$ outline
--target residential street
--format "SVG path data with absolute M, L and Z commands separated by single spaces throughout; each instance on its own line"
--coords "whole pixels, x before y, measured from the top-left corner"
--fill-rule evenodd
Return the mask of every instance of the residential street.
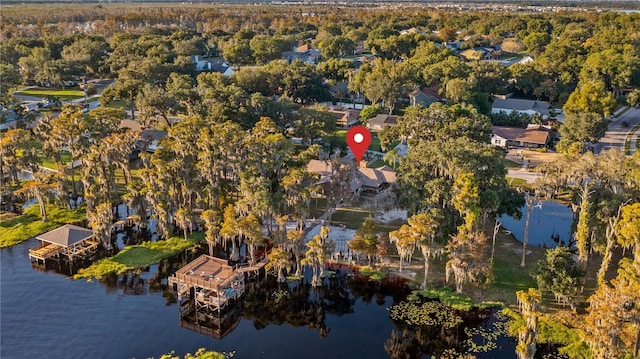
M 625 139 L 629 131 L 633 129 L 634 126 L 640 123 L 640 109 L 636 108 L 631 108 L 619 117 L 614 119 L 609 125 L 608 129 L 604 137 L 601 138 L 599 142 L 594 145 L 594 152 L 598 153 L 604 149 L 616 147 L 624 149 L 624 145 Z M 632 146 L 632 154 L 634 151 L 636 146 Z M 629 124 L 626 126 L 624 125 L 625 121 Z

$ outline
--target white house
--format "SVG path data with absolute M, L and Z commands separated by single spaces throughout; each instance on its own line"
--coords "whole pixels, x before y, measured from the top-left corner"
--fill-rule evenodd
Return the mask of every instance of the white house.
M 230 76 L 235 73 L 231 66 L 225 62 L 219 61 L 215 61 L 211 59 L 204 58 L 198 55 L 192 56 L 192 60 L 196 67 L 196 71 L 200 72 L 205 71 L 209 71 L 221 73 L 226 76 Z
M 546 147 L 549 141 L 551 128 L 547 126 L 533 125 L 529 125 L 526 129 L 522 128 L 501 126 L 492 126 L 492 132 L 491 143 L 492 145 L 506 148 L 511 147 L 539 148 Z

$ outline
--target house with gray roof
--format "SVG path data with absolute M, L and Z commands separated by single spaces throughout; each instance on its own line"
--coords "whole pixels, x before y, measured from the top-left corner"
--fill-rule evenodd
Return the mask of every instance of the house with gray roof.
M 527 114 L 531 116 L 538 115 L 544 118 L 548 118 L 550 114 L 550 109 L 552 108 L 549 102 L 544 101 L 520 99 L 508 98 L 506 99 L 495 99 L 492 106 L 492 113 L 504 112 L 508 114 L 514 111 L 520 113 Z
M 378 114 L 378 115 L 368 120 L 367 124 L 367 128 L 371 130 L 376 130 L 376 131 L 384 129 L 386 127 L 393 127 L 397 126 L 398 116 L 394 115 L 384 114 Z

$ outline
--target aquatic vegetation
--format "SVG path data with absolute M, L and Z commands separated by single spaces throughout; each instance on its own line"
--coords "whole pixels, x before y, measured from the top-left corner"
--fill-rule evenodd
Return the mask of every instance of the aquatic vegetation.
M 359 269 L 360 274 L 361 274 L 370 278 L 373 280 L 381 280 L 387 277 L 387 275 L 385 272 L 376 270 L 368 266 L 364 266 Z
M 459 310 L 468 311 L 474 308 L 485 308 L 500 307 L 504 304 L 500 302 L 483 302 L 477 303 L 470 297 L 464 294 L 455 293 L 450 287 L 441 287 L 439 288 L 427 288 L 420 290 L 413 291 L 408 300 L 416 302 L 423 300 L 421 298 L 436 299 L 450 307 Z
M 221 353 L 214 351 L 208 351 L 204 348 L 200 348 L 195 354 L 188 353 L 182 358 L 187 359 L 223 359 L 230 358 L 234 356 L 235 352 L 225 353 Z M 174 352 L 170 352 L 172 353 L 162 355 L 159 359 L 183 359 L 179 356 L 174 356 Z
M 404 322 L 409 325 L 420 326 L 441 326 L 446 329 L 452 329 L 463 323 L 462 318 L 450 307 L 440 302 L 434 301 L 429 301 L 421 304 L 410 302 L 402 302 L 389 308 L 390 315 L 391 319 Z
M 16 216 L 12 216 L 9 214 L 3 214 L 0 218 L 0 248 L 9 247 L 27 240 L 38 235 L 54 229 L 64 224 L 75 224 L 86 220 L 86 213 L 84 207 L 73 209 L 59 208 L 51 204 L 47 205 L 48 222 L 42 222 L 42 218 L 40 215 L 39 206 L 36 204 L 25 209 L 22 215 Z
M 128 246 L 113 257 L 105 258 L 93 264 L 87 268 L 80 269 L 73 279 L 88 278 L 94 277 L 99 278 L 111 273 L 121 274 L 129 270 L 145 267 L 159 262 L 162 260 L 178 254 L 182 251 L 195 246 L 204 240 L 204 234 L 201 232 L 194 232 L 189 236 L 189 240 L 185 241 L 182 237 L 172 237 L 168 239 L 154 242 L 145 242 L 139 245 Z

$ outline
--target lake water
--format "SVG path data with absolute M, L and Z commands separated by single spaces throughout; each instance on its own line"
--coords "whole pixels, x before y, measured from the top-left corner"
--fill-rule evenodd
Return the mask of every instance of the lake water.
M 571 228 L 573 218 L 573 214 L 570 208 L 566 205 L 556 201 L 542 201 L 542 207 L 533 209 L 530 219 L 528 244 L 535 246 L 540 246 L 555 247 L 556 243 L 552 239 L 553 234 L 559 236 L 560 241 L 567 243 L 572 233 Z M 504 229 L 511 231 L 517 240 L 522 241 L 524 237 L 524 233 L 526 218 L 526 206 L 521 209 L 523 214 L 521 220 L 516 220 L 509 216 L 503 215 L 500 219 Z
M 220 340 L 181 327 L 179 314 L 173 293 L 166 285 L 166 277 L 186 262 L 187 258 L 171 263 L 166 261 L 138 274 L 115 275 L 105 282 L 75 280 L 51 271 L 45 272 L 34 269 L 28 259 L 28 249 L 38 244 L 32 239 L 21 244 L 0 251 L 0 358 L 141 358 L 156 357 L 173 350 L 181 356 L 202 347 L 225 352 L 236 351 L 235 358 L 370 358 L 388 358 L 393 351 L 404 350 L 402 346 L 386 350 L 385 345 L 395 331 L 402 339 L 403 333 L 390 318 L 386 308 L 405 298 L 408 290 L 402 282 L 379 283 L 356 277 L 352 278 L 343 272 L 327 282 L 324 289 L 314 290 L 308 286 L 278 285 L 271 277 L 250 283 L 240 305 L 237 327 Z M 488 353 L 477 354 L 479 358 L 513 358 L 515 343 L 502 335 L 499 340 L 500 347 Z M 413 351 L 422 352 L 419 357 L 426 357 L 431 346 L 422 348 L 409 332 L 403 332 L 410 337 L 399 341 Z M 472 326 L 489 326 L 491 317 L 472 321 Z M 430 341 L 440 342 L 437 336 Z M 198 254 L 193 252 L 189 260 Z

